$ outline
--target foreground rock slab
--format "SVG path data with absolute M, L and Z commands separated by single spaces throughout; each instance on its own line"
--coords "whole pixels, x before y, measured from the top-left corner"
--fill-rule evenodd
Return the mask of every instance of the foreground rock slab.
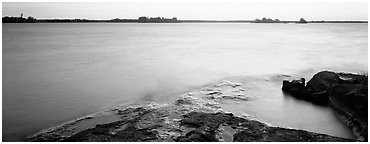
M 97 116 L 91 118 L 81 119 L 77 122 L 67 123 L 70 125 L 62 125 L 39 133 L 27 139 L 27 141 L 52 141 L 75 142 L 112 142 L 116 141 L 129 142 L 137 142 L 139 141 L 152 142 L 249 142 L 258 141 L 256 142 L 271 141 L 281 142 L 288 141 L 306 142 L 311 141 L 354 141 L 356 140 L 342 138 L 300 130 L 276 127 L 270 126 L 259 121 L 242 117 L 226 112 L 221 109 L 220 104 L 223 101 L 235 100 L 233 101 L 247 100 L 253 97 L 247 96 L 247 90 L 241 84 L 224 81 L 219 84 L 214 86 L 202 88 L 201 90 L 185 94 L 181 96 L 169 103 L 161 105 L 151 103 L 143 105 L 121 106 L 111 109 L 107 113 L 117 118 L 110 122 L 95 125 L 89 128 L 82 130 L 78 130 L 72 125 L 77 125 L 79 122 L 88 121 L 98 118 Z

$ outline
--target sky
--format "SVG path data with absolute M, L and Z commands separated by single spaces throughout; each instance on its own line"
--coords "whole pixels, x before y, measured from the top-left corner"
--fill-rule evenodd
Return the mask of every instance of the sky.
M 2 16 L 19 16 L 22 12 L 25 17 L 32 16 L 38 19 L 61 18 L 108 19 L 118 18 L 135 19 L 141 16 L 156 17 L 165 17 L 169 18 L 176 17 L 181 20 L 253 20 L 257 18 L 261 19 L 262 17 L 284 20 L 299 20 L 301 17 L 307 20 L 368 20 L 368 4 L 365 2 L 305 2 L 280 2 L 276 3 L 270 2 L 264 2 L 260 3 L 252 2 L 154 2 L 80 2 L 2 2 Z

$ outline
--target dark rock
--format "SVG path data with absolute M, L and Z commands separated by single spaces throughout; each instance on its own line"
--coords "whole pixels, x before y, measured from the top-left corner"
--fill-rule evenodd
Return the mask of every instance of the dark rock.
M 234 141 L 237 142 L 325 142 L 332 141 L 330 142 L 341 141 L 354 141 L 352 140 L 347 140 L 337 137 L 328 137 L 327 135 L 321 134 L 317 134 L 301 130 L 295 130 L 282 128 L 272 127 L 266 127 L 266 128 L 260 131 L 250 131 L 246 130 L 239 132 L 234 135 Z
M 340 79 L 337 73 L 327 71 L 323 71 L 316 74 L 312 77 L 310 81 L 307 82 L 307 88 L 311 90 L 309 91 L 315 91 L 315 92 L 319 91 L 323 91 L 331 89 L 332 87 L 340 82 Z
M 308 90 L 305 86 L 305 80 L 306 79 L 302 78 L 299 80 L 294 80 L 291 82 L 284 80 L 283 83 L 282 89 L 283 91 L 291 94 L 299 98 L 303 99 L 307 99 L 308 91 Z
M 138 114 L 132 116 L 131 118 L 107 124 L 99 124 L 94 128 L 85 130 L 74 135 L 66 139 L 65 139 L 61 141 L 68 142 L 101 142 L 118 141 L 129 142 L 146 141 L 158 138 L 157 133 L 156 133 L 150 130 L 156 128 L 154 127 L 143 129 L 138 129 L 135 125 L 141 118 L 144 115 L 150 112 L 152 110 L 144 109 L 139 107 L 139 108 L 132 109 L 128 109 L 120 113 L 134 112 L 137 112 Z M 115 133 L 112 132 L 112 129 L 116 129 L 118 127 L 123 127 L 121 126 L 125 127 L 122 130 Z
M 332 108 L 339 114 L 341 119 L 347 124 L 347 126 L 353 129 L 354 133 L 360 140 L 367 141 L 368 105 L 368 79 L 367 75 L 363 75 L 343 73 L 336 73 L 327 71 L 323 71 L 314 75 L 310 81 L 309 81 L 305 87 L 301 80 L 294 80 L 291 82 L 287 81 L 283 81 L 283 85 L 282 90 L 287 93 L 288 93 L 297 98 L 307 100 L 315 104 L 324 105 L 328 105 Z
M 342 141 L 356 141 L 353 140 L 309 132 L 302 130 L 289 129 L 276 127 L 271 127 L 263 123 L 253 120 L 246 119 L 236 116 L 231 113 L 218 112 L 216 113 L 190 112 L 181 116 L 183 118 L 178 121 L 179 124 L 168 124 L 173 122 L 157 121 L 157 118 L 167 116 L 160 113 L 160 110 L 156 109 L 130 108 L 121 112 L 133 117 L 129 117 L 125 116 L 122 120 L 106 124 L 98 124 L 93 128 L 82 131 L 70 137 L 61 139 L 34 139 L 31 141 L 52 141 L 75 142 L 109 142 L 120 141 L 124 142 L 153 141 L 166 141 L 189 142 L 216 142 L 226 140 L 215 136 L 218 136 L 222 135 L 222 131 L 220 131 L 220 127 L 227 127 L 234 130 L 227 134 L 232 137 L 227 139 L 228 141 L 243 142 L 251 141 L 255 142 L 262 141 Z M 156 121 L 154 125 L 148 126 L 144 126 L 142 125 L 151 121 Z M 135 112 L 138 114 L 131 115 L 127 112 Z M 163 134 L 168 135 L 165 139 Z
M 317 134 L 301 130 L 288 129 L 268 126 L 260 122 L 252 120 L 248 120 L 228 114 L 222 113 L 215 113 L 211 114 L 207 113 L 202 113 L 192 112 L 184 116 L 184 119 L 181 120 L 181 125 L 188 127 L 196 128 L 196 130 L 190 132 L 183 137 L 179 137 L 178 141 L 218 141 L 215 138 L 215 132 L 220 125 L 228 126 L 236 128 L 239 132 L 236 132 L 233 136 L 233 141 L 238 142 L 244 142 L 281 141 L 345 141 L 354 141 L 337 137 L 332 137 L 327 135 L 321 134 Z
M 328 101 L 329 92 L 324 90 L 323 91 L 319 91 L 315 92 L 309 91 L 310 97 L 307 99 L 311 100 L 312 103 L 320 105 L 326 105 Z
M 182 142 L 218 142 L 218 141 L 215 137 L 215 136 L 209 133 L 203 133 L 199 131 L 194 130 L 189 132 L 184 136 L 177 137 L 175 141 Z
M 236 132 L 238 133 L 234 134 L 234 138 L 233 141 L 236 142 L 262 142 L 264 141 L 262 132 L 260 131 L 252 131 L 244 130 L 240 132 Z
M 206 94 L 209 95 L 218 95 L 223 94 L 221 92 L 217 91 L 212 91 Z
M 215 113 L 211 114 L 207 113 L 202 113 L 192 112 L 184 116 L 184 119 L 181 120 L 181 125 L 189 127 L 196 128 L 196 130 L 190 132 L 183 137 L 179 137 L 178 141 L 218 141 L 215 138 L 215 132 L 220 125 L 228 126 L 236 128 L 238 132 L 233 135 L 233 141 L 238 142 L 249 142 L 276 141 L 274 142 L 283 141 L 306 141 L 304 142 L 311 141 L 354 141 L 337 137 L 333 137 L 326 135 L 313 133 L 302 130 L 287 129 L 285 128 L 271 127 L 257 121 L 244 119 L 231 115 L 223 113 Z
M 190 101 L 186 99 L 179 99 L 175 101 L 175 105 L 191 105 L 194 104 Z
M 343 140 L 342 138 L 334 137 L 328 137 L 327 135 L 321 134 L 317 134 L 310 132 L 309 132 L 302 130 L 293 130 L 284 128 L 270 127 L 266 131 L 268 135 L 266 136 L 265 137 L 265 141 L 269 141 L 288 142 L 292 142 L 296 141 L 303 142 L 317 142 L 336 141 L 343 141 Z M 353 141 L 351 140 L 344 140 L 345 141 Z

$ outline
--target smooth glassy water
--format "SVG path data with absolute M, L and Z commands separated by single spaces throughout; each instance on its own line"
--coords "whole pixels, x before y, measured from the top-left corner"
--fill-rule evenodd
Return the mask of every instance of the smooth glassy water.
M 274 74 L 303 74 L 309 78 L 315 73 L 322 70 L 330 70 L 350 72 L 367 72 L 368 65 L 367 60 L 368 29 L 367 24 L 266 24 L 226 23 L 187 23 L 165 24 L 120 24 L 89 23 L 85 24 L 3 24 L 3 98 L 3 141 L 17 141 L 38 131 L 93 112 L 106 107 L 122 103 L 139 103 L 144 101 L 165 102 L 170 100 L 189 90 L 227 77 L 242 76 L 258 76 L 264 78 Z M 321 132 L 328 130 L 340 131 L 329 134 L 345 137 L 352 137 L 349 131 L 334 116 L 330 110 L 285 97 L 280 90 L 281 85 L 279 81 L 268 83 L 255 81 L 254 85 L 264 87 L 268 86 L 269 90 L 258 88 L 251 92 L 259 99 L 236 108 L 231 105 L 225 105 L 228 109 L 250 114 L 277 125 L 301 128 L 306 128 L 312 131 Z M 313 123 L 296 124 L 304 114 L 309 114 Z M 263 104 L 268 103 L 274 110 Z

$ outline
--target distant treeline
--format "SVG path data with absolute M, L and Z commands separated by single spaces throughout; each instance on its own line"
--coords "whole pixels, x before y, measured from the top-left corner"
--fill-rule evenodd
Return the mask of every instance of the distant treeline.
M 2 18 L 2 22 L 5 23 L 79 23 L 96 22 L 138 22 L 138 20 L 136 19 L 117 19 L 119 18 L 108 20 L 97 20 L 79 19 L 39 19 L 39 20 L 32 17 L 28 17 L 27 19 L 22 17 L 10 17 L 6 16 Z
M 302 23 L 299 21 L 289 21 L 271 22 L 257 22 L 253 20 L 227 20 L 223 21 L 217 20 L 182 20 L 179 22 L 186 23 Z M 307 23 L 369 23 L 366 21 L 307 21 Z
M 8 17 L 6 16 L 2 18 L 2 22 L 5 23 L 34 23 L 38 22 L 35 18 L 31 17 L 31 16 L 26 19 L 27 18 L 19 17 Z
M 138 22 L 141 23 L 177 23 L 181 21 L 178 21 L 176 17 L 174 17 L 171 19 L 164 18 L 162 17 L 163 18 L 159 17 L 152 18 L 144 17 L 139 17 Z
M 88 23 L 95 22 L 93 23 L 106 22 L 110 22 L 112 23 L 117 22 L 126 23 L 133 22 L 137 22 L 137 20 L 135 19 L 121 19 L 115 18 L 117 19 L 105 20 L 96 20 L 80 19 L 45 19 L 37 20 L 37 22 L 42 23 Z
M 268 18 L 262 18 L 262 21 L 261 19 L 257 19 L 254 21 L 252 22 L 257 23 L 280 23 L 280 20 L 278 19 L 272 20 L 274 19 Z
M 155 17 L 140 17 L 137 19 L 121 19 L 117 18 L 108 20 L 100 20 L 78 19 L 36 19 L 33 17 L 29 16 L 28 18 L 18 17 L 10 17 L 6 16 L 2 18 L 2 23 L 92 23 L 90 22 L 97 23 L 101 23 L 99 22 L 106 23 L 369 23 L 366 21 L 312 21 L 307 21 L 302 18 L 298 21 L 282 21 L 278 19 L 265 18 L 252 20 L 179 20 L 175 17 L 171 18 Z
M 28 17 L 28 19 L 26 19 L 22 17 L 10 17 L 6 16 L 2 18 L 2 22 L 5 23 L 78 23 L 97 22 L 115 22 L 128 23 L 132 22 L 141 23 L 176 23 L 181 22 L 174 17 L 172 19 L 160 17 L 153 17 L 155 18 L 149 17 L 151 18 L 145 17 L 140 17 L 137 19 L 121 19 L 117 18 L 109 20 L 99 20 L 79 19 L 42 19 L 38 20 L 32 17 Z

